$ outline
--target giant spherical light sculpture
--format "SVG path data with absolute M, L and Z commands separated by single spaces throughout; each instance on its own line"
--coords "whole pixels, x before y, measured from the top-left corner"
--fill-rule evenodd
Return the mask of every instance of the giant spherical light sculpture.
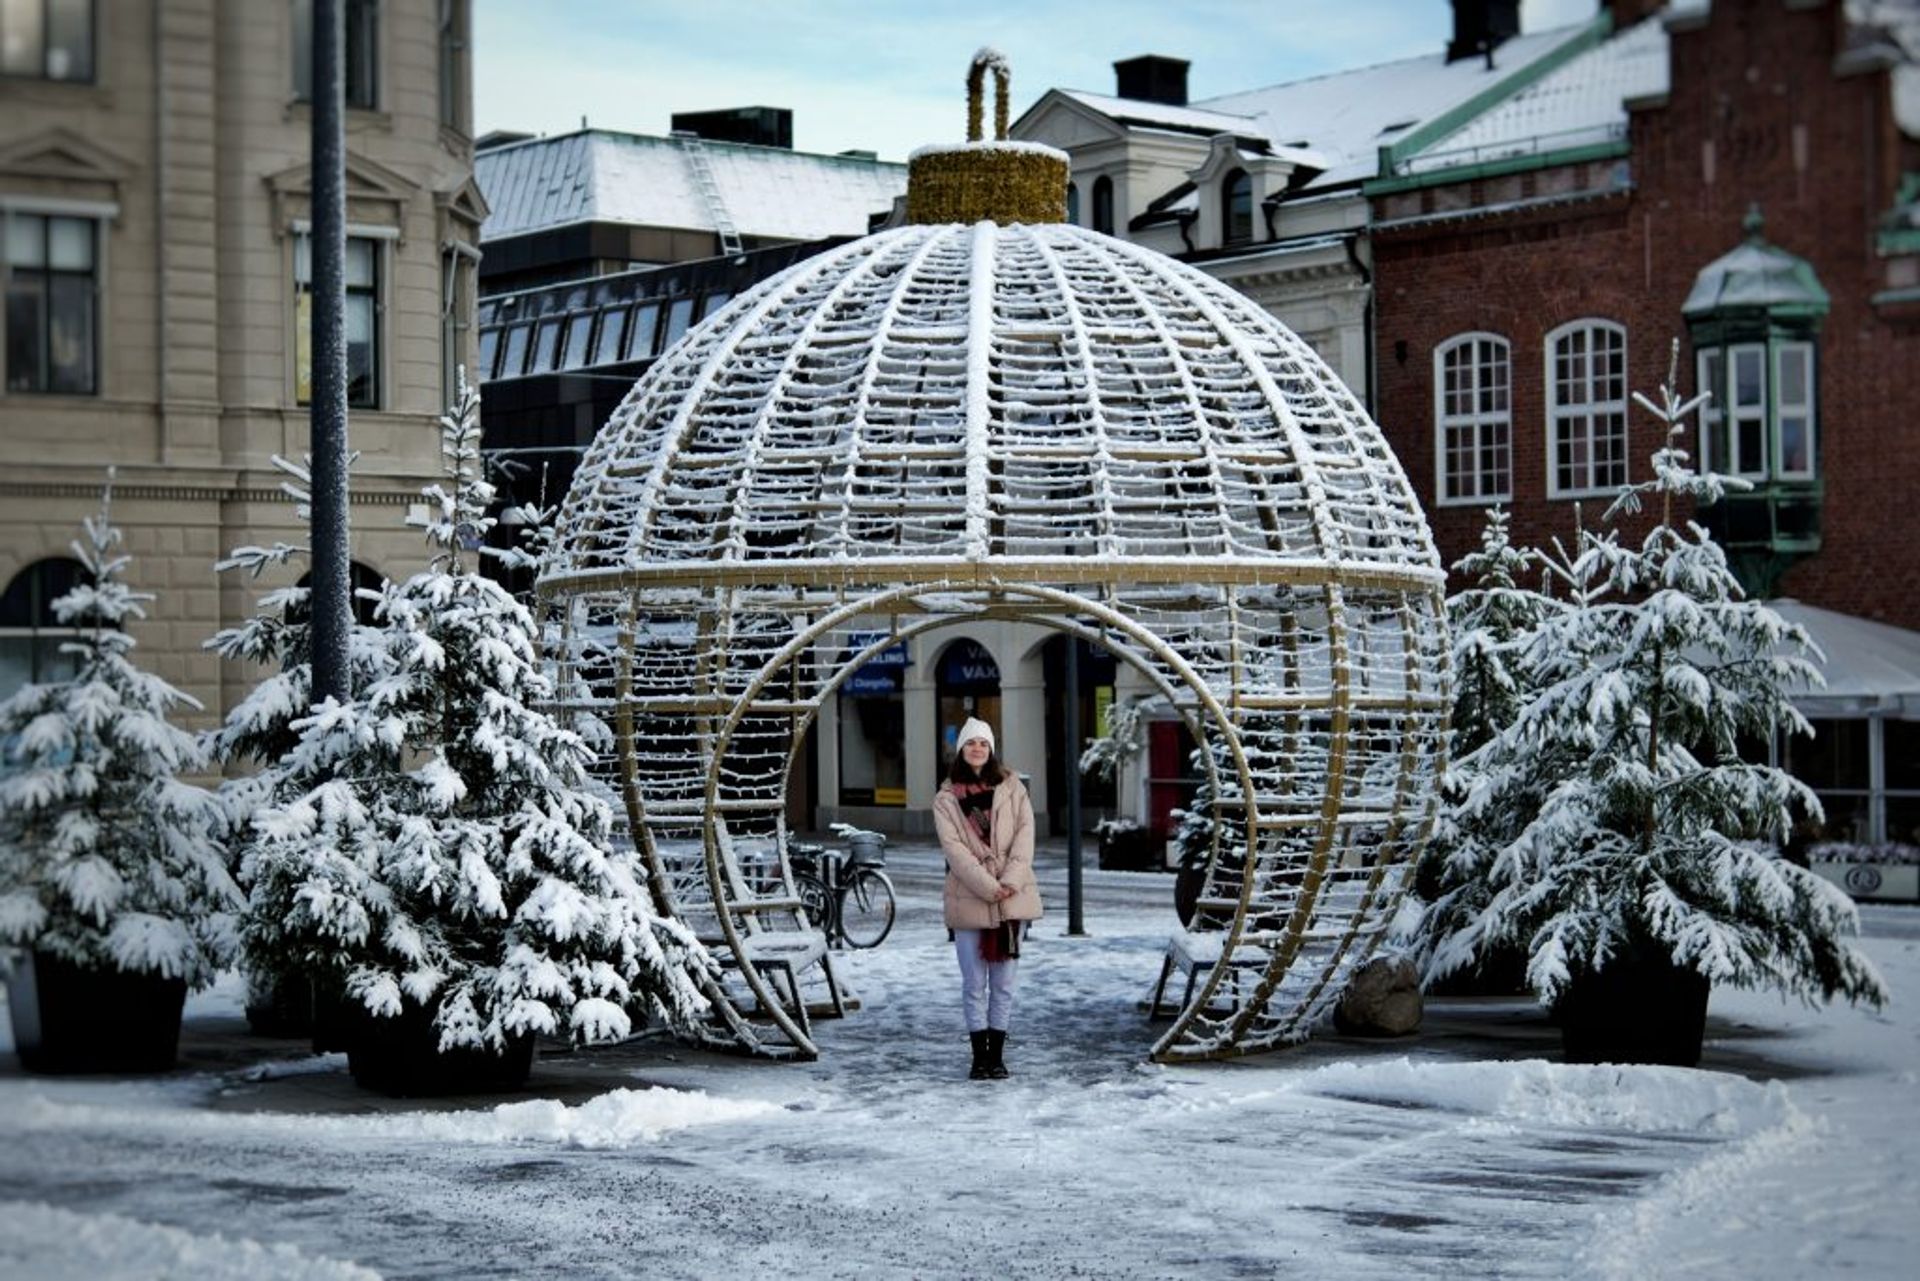
M 1244 1053 L 1303 1038 L 1380 935 L 1432 820 L 1449 705 L 1441 569 L 1416 499 L 1375 422 L 1313 351 L 1259 306 L 1199 271 L 1144 248 L 1074 226 L 1041 222 L 931 221 L 880 232 L 797 265 L 738 298 L 655 362 L 597 438 L 570 492 L 538 588 L 561 622 L 555 645 L 566 703 L 612 730 L 605 768 L 650 868 L 656 904 L 707 936 L 726 965 L 705 1036 L 770 1058 L 814 1054 L 802 976 L 835 977 L 796 901 L 785 855 L 788 766 L 816 710 L 863 660 L 898 639 L 983 615 L 1038 622 L 1101 643 L 1145 675 L 1210 749 L 1215 845 L 1198 916 L 1167 953 L 1195 982 L 1151 1053 L 1163 1061 Z M 947 203 L 1015 200 L 1022 181 L 1060 205 L 1065 157 L 1045 149 L 990 143 L 915 157 L 915 172 L 969 150 L 982 158 L 978 180 Z

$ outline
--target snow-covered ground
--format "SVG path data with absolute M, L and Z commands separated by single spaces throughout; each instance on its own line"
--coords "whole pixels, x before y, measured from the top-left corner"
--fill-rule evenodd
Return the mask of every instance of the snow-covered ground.
M 911 850 L 895 856 L 905 911 L 892 939 L 849 963 L 865 1007 L 844 1021 L 817 1024 L 824 1055 L 815 1065 L 763 1066 L 651 1040 L 596 1054 L 543 1056 L 531 1093 L 514 1101 L 392 1102 L 353 1089 L 340 1058 L 243 1038 L 231 981 L 189 1004 L 189 1044 L 214 1045 L 190 1069 L 152 1080 L 27 1078 L 0 1056 L 0 1278 L 130 1278 L 828 1275 L 1275 1276 L 1907 1277 L 1920 1240 L 1912 1194 L 1920 1184 L 1920 909 L 1870 908 L 1866 947 L 1896 995 L 1887 1013 L 1804 1009 L 1765 995 L 1716 992 L 1706 1071 L 1560 1065 L 1553 1032 L 1530 1008 L 1494 1001 L 1434 1001 L 1422 1035 L 1392 1044 L 1325 1038 L 1288 1052 L 1210 1066 L 1165 1068 L 1143 1062 L 1154 1031 L 1137 1012 L 1172 920 L 1164 878 L 1091 872 L 1087 938 L 1065 938 L 1063 893 L 1029 948 L 1005 1083 L 971 1083 L 930 858 Z

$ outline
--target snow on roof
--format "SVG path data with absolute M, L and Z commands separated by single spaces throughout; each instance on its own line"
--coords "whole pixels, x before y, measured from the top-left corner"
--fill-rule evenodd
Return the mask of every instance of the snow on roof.
M 1431 145 L 1407 162 L 1408 171 L 1422 172 L 1523 154 L 1586 145 L 1625 136 L 1627 100 L 1667 91 L 1669 78 L 1669 37 L 1663 22 L 1648 19 L 1581 54 L 1532 85 Z
M 700 188 L 687 147 L 680 139 L 589 130 L 491 148 L 476 155 L 476 178 L 492 210 L 481 231 L 487 241 L 588 221 L 695 230 L 715 230 L 715 217 Z M 858 157 L 827 156 L 752 145 L 700 140 L 726 213 L 741 235 L 800 240 L 867 233 L 869 215 L 887 210 L 906 185 L 906 166 Z
M 1804 628 L 1825 655 L 1825 687 L 1796 694 L 1792 701 L 1808 716 L 1860 715 L 1871 709 L 1889 709 L 1907 717 L 1920 716 L 1920 632 L 1808 605 L 1789 598 L 1767 602 L 1783 618 Z
M 1211 136 L 1223 133 L 1255 137 L 1266 137 L 1257 121 L 1248 115 L 1203 110 L 1064 88 L 1061 93 L 1119 122 L 1154 127 L 1159 127 Z
M 1635 24 L 1569 62 L 1410 159 L 1405 167 L 1412 172 L 1424 172 L 1513 156 L 1562 149 L 1623 137 L 1627 121 L 1626 102 L 1667 92 L 1670 84 L 1669 34 L 1663 17 Z M 1893 71 L 1895 116 L 1903 132 L 1920 137 L 1920 4 L 1912 0 L 1849 0 L 1848 17 L 1867 34 L 1889 38 L 1906 60 Z M 1667 13 L 1695 13 L 1708 7 L 1707 0 L 1679 0 Z
M 1485 58 L 1469 57 L 1450 63 L 1439 53 L 1207 99 L 1192 105 L 1202 113 L 1254 117 L 1260 134 L 1278 145 L 1310 148 L 1326 157 L 1329 168 L 1307 185 L 1307 190 L 1370 178 L 1377 172 L 1379 148 L 1457 107 L 1586 30 L 1587 22 L 1514 37 L 1494 52 L 1495 69 L 1487 70 Z
M 1848 18 L 1858 26 L 1878 29 L 1899 51 L 1903 62 L 1892 71 L 1894 113 L 1899 129 L 1910 138 L 1920 138 L 1920 4 L 1913 0 L 1847 0 Z

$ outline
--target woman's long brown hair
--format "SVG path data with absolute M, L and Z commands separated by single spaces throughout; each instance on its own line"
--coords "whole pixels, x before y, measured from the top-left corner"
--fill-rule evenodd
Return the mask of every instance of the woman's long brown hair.
M 955 783 L 967 783 L 982 782 L 995 786 L 1004 781 L 1009 772 L 997 756 L 997 751 L 990 749 L 989 758 L 978 772 L 968 765 L 961 750 L 956 751 L 949 769 L 949 781 Z

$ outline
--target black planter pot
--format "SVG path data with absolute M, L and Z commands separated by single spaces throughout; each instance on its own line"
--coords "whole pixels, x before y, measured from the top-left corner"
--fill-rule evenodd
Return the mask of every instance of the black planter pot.
M 362 1012 L 345 994 L 343 982 L 336 974 L 314 974 L 308 981 L 311 1039 L 314 1054 L 349 1052 L 354 1041 L 356 1021 Z
M 1430 984 L 1426 990 L 1430 996 L 1508 996 L 1527 995 L 1531 990 L 1526 977 L 1528 954 L 1524 944 L 1498 948 L 1481 957 L 1476 965 L 1450 974 Z
M 186 985 L 184 980 L 112 970 L 87 969 L 46 953 L 32 952 L 19 957 L 8 978 L 8 998 L 15 1045 L 24 1069 L 45 1073 L 136 1073 L 169 1071 L 176 1063 Z
M 1554 1009 L 1561 1028 L 1565 1061 L 1579 1063 L 1636 1063 L 1694 1067 L 1701 1057 L 1710 982 L 1695 971 L 1675 965 L 1665 953 L 1646 947 L 1617 954 L 1603 969 L 1574 975 Z
M 1176 872 L 1174 887 L 1175 910 L 1183 929 L 1190 926 L 1197 910 L 1198 900 L 1205 884 L 1206 866 L 1204 857 L 1182 863 Z
M 438 1050 L 439 1034 L 432 1021 L 434 1010 L 408 1002 L 400 1016 L 379 1019 L 354 1006 L 347 1020 L 347 1050 L 351 1075 L 360 1086 L 398 1098 L 512 1090 L 524 1085 L 530 1073 L 534 1047 L 531 1034 L 513 1039 L 504 1054 L 465 1049 L 442 1053 Z
M 250 996 L 244 1012 L 251 1033 L 264 1037 L 298 1038 L 311 1036 L 313 1028 L 313 1002 L 311 985 L 304 975 L 278 975 L 258 990 L 250 984 Z
M 1104 870 L 1132 870 L 1139 871 L 1160 870 L 1162 863 L 1157 843 L 1148 829 L 1136 829 L 1101 837 L 1098 851 L 1098 866 Z

